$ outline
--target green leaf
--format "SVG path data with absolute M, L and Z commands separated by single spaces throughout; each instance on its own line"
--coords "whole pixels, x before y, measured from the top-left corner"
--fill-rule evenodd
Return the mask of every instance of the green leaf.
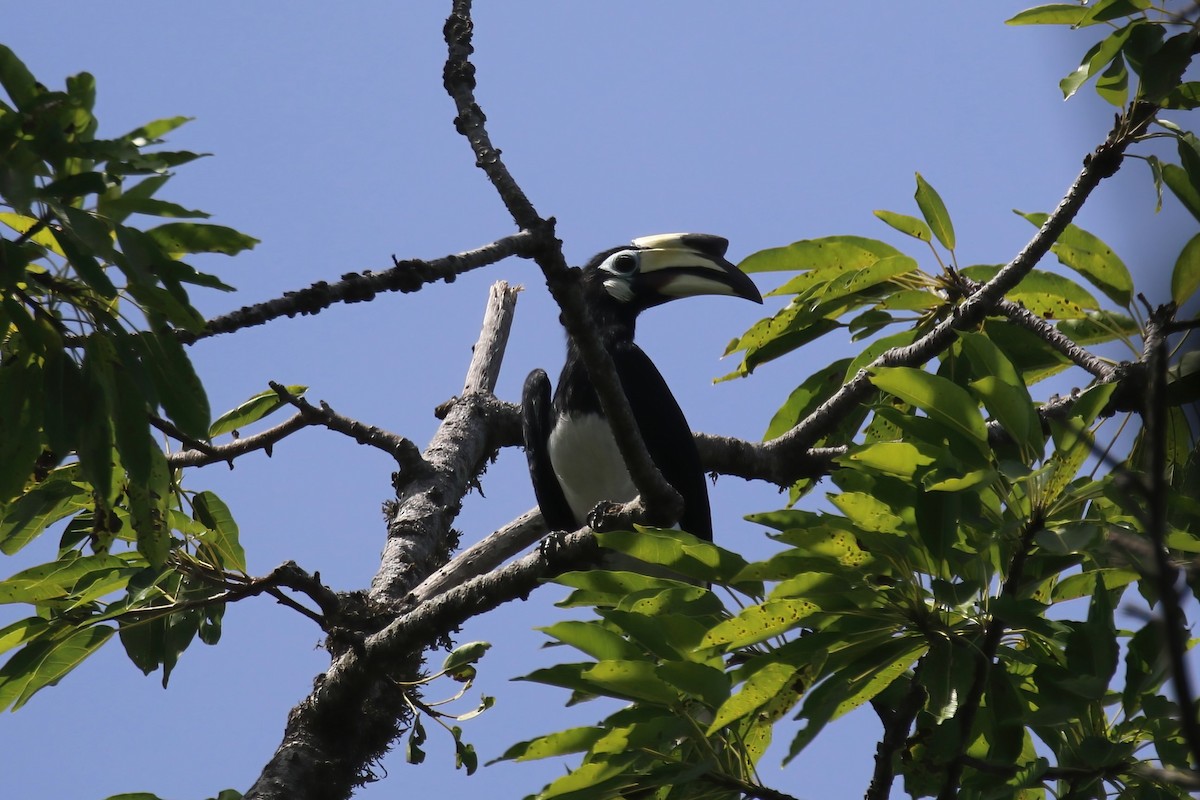
M 1149 103 L 1161 104 L 1176 91 L 1182 81 L 1183 75 L 1192 60 L 1196 44 L 1196 30 L 1188 30 L 1170 38 L 1147 57 L 1141 71 L 1142 79 L 1139 89 L 1139 96 Z
M 1133 28 L 1132 24 L 1119 29 L 1089 49 L 1081 64 L 1077 69 L 1060 81 L 1060 86 L 1064 95 L 1064 99 L 1068 99 L 1090 78 L 1096 74 L 1117 56 Z
M 911 480 L 919 469 L 934 463 L 938 460 L 938 453 L 931 448 L 923 444 L 898 441 L 880 441 L 853 448 L 841 459 L 847 463 L 861 465 L 872 470 Z
M 987 432 L 985 423 L 977 405 L 966 390 L 947 379 L 918 369 L 907 367 L 882 367 L 874 370 L 870 380 L 875 386 L 922 410 L 931 418 L 942 422 L 965 435 L 987 451 Z
M 1092 25 L 1134 15 L 1151 8 L 1153 0 L 1099 0 L 1089 6 L 1087 14 L 1081 21 L 1081 25 Z
M 772 661 L 756 671 L 746 681 L 741 688 L 718 708 L 706 732 L 706 736 L 711 736 L 722 728 L 734 722 L 757 712 L 791 686 L 798 670 L 797 665 Z
M 203 542 L 214 549 L 219 557 L 219 565 L 224 568 L 244 573 L 246 569 L 245 551 L 240 544 L 238 527 L 225 503 L 212 491 L 202 491 L 193 498 L 194 518 L 206 527 L 209 532 L 201 537 Z
M 1171 277 L 1171 295 L 1173 301 L 1177 306 L 1181 306 L 1192 297 L 1200 286 L 1200 233 L 1190 239 L 1184 246 L 1174 266 Z
M 37 218 L 9 212 L 0 212 L 0 222 L 11 228 L 20 234 L 24 235 L 40 222 Z M 47 249 L 62 258 L 66 257 L 52 231 L 49 227 L 42 227 L 27 240 Z
M 928 225 L 921 220 L 911 216 L 884 210 L 874 210 L 874 215 L 885 223 L 904 234 L 925 242 L 930 242 L 932 238 L 931 231 Z
M 655 674 L 655 665 L 647 661 L 607 660 L 588 665 L 564 664 L 537 670 L 519 679 L 552 685 L 588 693 L 667 706 L 673 705 L 679 701 L 679 693 Z
M 158 396 L 158 400 L 164 410 L 179 429 L 188 435 L 201 440 L 211 437 L 209 426 L 211 411 L 204 387 L 183 347 L 173 333 L 142 331 L 135 340 Z
M 646 658 L 642 651 L 619 634 L 599 623 L 591 621 L 565 620 L 546 627 L 541 627 L 536 629 L 561 642 L 572 646 L 597 660 L 625 660 Z
M 34 603 L 68 596 L 81 579 L 98 572 L 104 572 L 125 567 L 127 562 L 116 556 L 107 554 L 69 557 L 25 569 L 0 582 L 0 603 Z
M 701 645 L 705 647 L 720 647 L 728 651 L 758 643 L 794 629 L 805 619 L 821 609 L 808 599 L 785 599 L 771 601 L 747 607 L 734 618 L 720 622 L 705 634 Z
M 288 404 L 273 389 L 256 394 L 236 407 L 224 413 L 214 421 L 208 431 L 208 437 L 213 438 L 242 428 L 256 422 Z M 300 385 L 290 385 L 285 388 L 290 394 L 302 398 L 309 387 Z
M 955 250 L 955 235 L 949 214 L 941 198 L 931 185 L 926 182 L 920 173 L 916 173 L 917 190 L 914 197 L 920 209 L 933 234 L 946 249 L 951 251 Z
M 843 385 L 843 379 L 850 360 L 840 359 L 813 374 L 791 393 L 786 401 L 773 416 L 763 437 L 764 441 L 769 441 L 787 432 L 808 415 Z
M 22 619 L 0 629 L 0 653 L 6 652 L 46 635 L 51 631 L 52 623 L 41 617 L 34 616 Z
M 90 505 L 91 498 L 89 488 L 78 483 L 79 473 L 77 464 L 52 470 L 47 478 L 19 497 L 14 503 L 4 510 L 0 520 L 0 552 L 11 555 L 19 551 L 48 526 Z
M 1005 24 L 1014 25 L 1052 24 L 1070 25 L 1074 26 L 1080 23 L 1090 10 L 1086 7 L 1075 3 L 1051 3 L 1024 10 L 1007 20 Z
M 1165 109 L 1193 110 L 1200 107 L 1200 82 L 1190 81 L 1181 84 L 1167 93 L 1160 104 Z
M 588 751 L 602 737 L 608 732 L 604 727 L 577 727 L 539 737 L 513 745 L 506 750 L 500 757 L 489 764 L 504 760 L 519 761 L 528 761 Z
M 32 643 L 21 650 L 0 669 L 0 709 L 10 706 L 15 710 L 24 705 L 32 695 L 42 688 L 56 684 L 69 672 L 95 651 L 111 637 L 113 629 L 106 626 L 94 626 L 78 630 L 61 639 L 44 640 Z
M 854 236 L 831 236 L 818 239 L 798 241 L 788 246 L 768 249 L 751 254 L 738 265 L 741 270 L 748 273 L 775 271 L 812 271 L 814 283 L 831 279 L 841 273 L 858 270 L 884 258 L 904 255 L 899 250 L 881 241 Z
M 1077 272 L 1099 289 L 1110 299 L 1122 307 L 1128 306 L 1132 296 L 1133 286 L 1131 275 L 1121 259 L 1098 237 L 1074 225 L 1068 225 L 1051 248 L 1061 263 Z M 1049 216 L 1042 213 L 1014 212 L 1040 228 Z
M 446 656 L 441 669 L 442 673 L 457 673 L 462 667 L 473 664 L 479 661 L 491 646 L 490 642 L 480 641 L 473 641 L 459 646 Z
M 1183 205 L 1196 219 L 1200 222 L 1200 186 L 1190 178 L 1189 174 L 1184 168 L 1175 164 L 1166 163 L 1161 166 L 1163 182 L 1167 185 Z
M 158 141 L 166 134 L 193 120 L 193 117 L 179 116 L 159 119 L 145 124 L 124 135 L 123 139 L 131 141 L 139 148 Z
M 126 494 L 129 502 L 130 520 L 137 537 L 137 549 L 153 567 L 160 567 L 165 564 L 170 552 L 171 537 L 167 521 L 168 512 L 167 505 L 170 498 L 170 473 L 165 456 L 158 448 L 151 447 L 147 476 L 143 479 L 135 479 L 132 473 L 126 487 Z
M 670 661 L 657 666 L 655 674 L 682 694 L 697 699 L 709 708 L 717 708 L 730 696 L 730 679 L 726 672 L 718 666 L 682 661 Z
M 179 222 L 165 224 L 151 229 L 145 232 L 174 257 L 189 253 L 211 252 L 232 255 L 255 246 L 259 240 L 228 227 L 208 224 Z
M 1101 98 L 1119 108 L 1123 108 L 1128 98 L 1128 72 L 1123 58 L 1118 54 L 1109 66 L 1097 80 L 1095 89 Z
M 746 565 L 745 558 L 685 532 L 672 529 L 660 529 L 638 526 L 636 531 L 613 531 L 596 534 L 596 538 L 602 547 L 613 549 L 639 560 L 668 567 L 689 577 L 704 581 L 728 581 Z
M 1014 366 L 985 334 L 960 332 L 963 350 L 972 363 L 974 374 L 983 376 L 970 383 L 971 388 L 982 401 L 993 417 L 1017 442 L 1027 460 L 1040 456 L 1043 440 L 1040 420 L 1027 387 Z
M 34 76 L 12 50 L 6 46 L 0 45 L 0 83 L 17 108 L 22 111 L 27 111 L 37 97 L 46 90 L 39 86 Z
M 791 745 L 785 763 L 795 757 L 828 722 L 858 707 L 876 696 L 901 675 L 925 652 L 927 645 L 923 637 L 904 636 L 890 639 L 872 648 L 821 683 L 807 694 L 800 717 L 808 720 L 807 727 L 798 733 Z

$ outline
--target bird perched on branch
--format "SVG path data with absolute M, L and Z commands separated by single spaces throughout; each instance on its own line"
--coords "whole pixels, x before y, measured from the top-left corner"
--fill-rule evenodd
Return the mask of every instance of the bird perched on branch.
M 583 269 L 581 291 L 601 342 L 613 360 L 620 383 L 652 460 L 665 478 L 681 495 L 684 505 L 679 527 L 697 537 L 712 540 L 712 527 L 706 481 L 690 426 L 656 366 L 634 342 L 635 322 L 641 311 L 677 298 L 705 294 L 735 296 L 762 303 L 761 295 L 750 278 L 725 259 L 728 240 L 713 235 L 680 233 L 645 237 L 595 255 Z M 522 400 L 524 442 L 535 494 L 550 530 L 574 530 L 586 523 L 590 513 L 599 501 L 628 502 L 638 495 L 575 343 L 568 339 L 567 357 L 552 399 L 547 372 L 535 368 L 525 382 Z

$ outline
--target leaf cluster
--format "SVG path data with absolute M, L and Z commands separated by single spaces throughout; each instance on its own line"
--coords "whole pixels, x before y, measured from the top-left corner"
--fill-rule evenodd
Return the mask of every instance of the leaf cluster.
M 255 239 L 226 227 L 191 221 L 208 215 L 157 197 L 174 168 L 199 158 L 197 153 L 160 149 L 161 138 L 187 121 L 183 116 L 154 121 L 116 138 L 102 138 L 93 112 L 96 85 L 86 72 L 68 79 L 63 90 L 48 90 L 10 49 L 0 48 L 0 197 L 0 222 L 9 232 L 0 245 L 0 552 L 16 554 L 51 526 L 65 522 L 55 558 L 0 581 L 0 602 L 28 604 L 34 614 L 0 630 L 0 652 L 16 651 L 0 670 L 0 708 L 23 705 L 36 690 L 56 682 L 116 632 L 130 657 L 146 673 L 162 667 L 164 684 L 181 651 L 196 637 L 211 644 L 219 638 L 223 604 L 202 602 L 215 592 L 200 572 L 244 569 L 244 557 L 229 509 L 212 493 L 185 493 L 153 428 L 187 444 L 203 443 L 213 435 L 203 386 L 179 340 L 179 331 L 198 332 L 205 323 L 189 300 L 188 287 L 230 290 L 223 282 L 182 260 L 193 254 L 234 254 L 254 245 Z M 138 226 L 134 219 L 167 219 L 151 227 Z M 179 570 L 184 561 L 200 568 Z

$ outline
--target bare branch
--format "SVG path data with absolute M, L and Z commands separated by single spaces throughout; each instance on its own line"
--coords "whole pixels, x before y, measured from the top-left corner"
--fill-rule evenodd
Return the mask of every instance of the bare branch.
M 455 558 L 432 574 L 410 593 L 406 601 L 417 604 L 424 602 L 472 577 L 491 571 L 509 559 L 537 542 L 548 531 L 538 509 L 534 507 L 514 520 L 458 554 Z
M 493 451 L 488 404 L 463 400 L 489 397 L 494 388 L 515 305 L 518 290 L 501 281 L 492 286 L 484 318 L 485 323 L 475 347 L 465 386 L 467 394 L 452 406 L 421 459 L 425 467 L 399 488 L 396 504 L 389 510 L 388 535 L 379 570 L 372 582 L 371 597 L 380 602 L 397 601 L 440 564 L 449 545 L 450 526 L 461 505 L 461 501 L 487 458 Z
M 524 230 L 473 250 L 428 261 L 414 259 L 398 261 L 393 258 L 394 266 L 380 272 L 367 271 L 342 275 L 342 280 L 332 283 L 322 281 L 297 291 L 287 292 L 281 297 L 243 308 L 210 320 L 200 334 L 179 333 L 179 339 L 187 345 L 209 337 L 263 324 L 281 317 L 316 314 L 337 303 L 369 302 L 379 293 L 396 291 L 406 293 L 418 291 L 427 284 L 439 281 L 452 282 L 457 276 L 512 256 L 528 257 L 537 243 L 536 237 Z
M 269 380 L 268 385 L 281 399 L 298 409 L 300 415 L 314 425 L 321 425 L 336 432 L 342 433 L 360 443 L 386 452 L 394 458 L 403 470 L 413 473 L 419 473 L 427 467 L 415 445 L 409 440 L 374 426 L 365 424 L 337 413 L 326 403 L 322 401 L 319 408 L 290 392 L 283 385 Z
M 298 413 L 269 429 L 247 437 L 237 439 L 225 445 L 211 446 L 204 450 L 193 449 L 167 454 L 167 465 L 174 469 L 183 467 L 202 466 L 219 462 L 227 462 L 232 469 L 234 458 L 258 450 L 262 450 L 271 457 L 274 444 L 293 433 L 318 422 L 302 413 Z

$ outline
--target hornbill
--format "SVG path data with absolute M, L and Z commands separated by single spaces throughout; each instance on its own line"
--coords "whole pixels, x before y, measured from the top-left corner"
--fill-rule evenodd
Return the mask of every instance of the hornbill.
M 583 299 L 604 347 L 612 357 L 619 380 L 652 460 L 684 501 L 679 527 L 695 536 L 712 541 L 712 527 L 706 481 L 690 426 L 659 371 L 633 340 L 637 316 L 641 311 L 680 297 L 705 294 L 738 296 L 762 304 L 762 297 L 750 278 L 725 259 L 728 240 L 714 235 L 681 233 L 636 238 L 631 245 L 609 249 L 594 256 L 582 270 Z M 522 395 L 523 436 L 537 503 L 550 530 L 576 530 L 589 520 L 589 513 L 601 501 L 628 502 L 638 494 L 622 458 L 576 345 L 568 338 L 567 357 L 552 400 L 547 372 L 537 368 L 527 376 Z

